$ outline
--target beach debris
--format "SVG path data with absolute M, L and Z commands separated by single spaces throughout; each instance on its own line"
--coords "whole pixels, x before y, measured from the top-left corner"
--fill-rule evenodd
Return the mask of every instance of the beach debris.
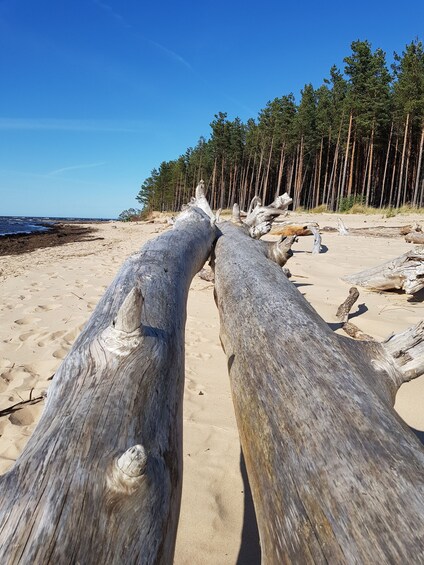
M 293 252 L 291 249 L 293 243 L 297 241 L 296 237 L 294 236 L 289 237 L 281 236 L 277 241 L 273 242 L 268 242 L 267 251 L 267 257 L 282 267 L 287 263 L 288 259 L 293 256 Z
M 358 340 L 375 341 L 373 337 L 363 332 L 353 323 L 348 321 L 350 312 L 353 306 L 359 298 L 359 290 L 355 287 L 350 287 L 349 294 L 345 301 L 339 306 L 336 313 L 336 317 L 342 324 L 342 329 L 351 337 Z
M 214 282 L 214 274 L 213 270 L 209 267 L 205 267 L 200 270 L 198 274 L 199 278 L 208 282 Z
M 341 280 L 357 285 L 370 290 L 380 291 L 395 290 L 402 290 L 407 294 L 415 294 L 424 287 L 424 246 L 418 246 L 402 255 L 381 265 L 345 277 Z
M 340 235 L 345 236 L 349 235 L 349 231 L 347 227 L 345 225 L 340 217 L 338 217 L 337 228 L 339 232 Z
M 256 511 L 263 563 L 344 563 L 354 556 L 354 560 L 363 563 L 377 563 L 388 559 L 398 563 L 408 562 L 409 555 L 420 555 L 424 540 L 424 532 L 410 526 L 424 521 L 424 500 L 422 496 L 424 449 L 414 434 L 400 420 L 393 407 L 397 390 L 401 384 L 424 373 L 423 323 L 410 332 L 416 358 L 412 367 L 407 365 L 408 354 L 404 356 L 405 364 L 395 362 L 405 346 L 391 337 L 389 347 L 374 341 L 355 341 L 336 334 L 303 297 L 297 288 L 269 262 L 265 248 L 232 223 L 226 222 L 220 228 L 222 234 L 217 240 L 215 250 L 215 295 L 220 317 L 220 339 L 227 357 L 232 395 L 241 444 Z M 341 319 L 347 320 L 349 303 L 339 310 Z M 357 293 L 352 292 L 350 303 Z

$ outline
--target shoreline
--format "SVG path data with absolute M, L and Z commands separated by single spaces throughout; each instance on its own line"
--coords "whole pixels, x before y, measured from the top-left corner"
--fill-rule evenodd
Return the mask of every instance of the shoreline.
M 43 232 L 38 232 L 9 234 L 0 236 L 0 256 L 15 255 L 19 255 L 37 250 L 42 248 L 59 246 L 64 244 L 91 240 L 87 237 L 99 231 L 93 226 L 81 226 L 80 222 L 72 223 L 57 222 L 53 224 L 39 224 L 49 228 L 49 231 Z

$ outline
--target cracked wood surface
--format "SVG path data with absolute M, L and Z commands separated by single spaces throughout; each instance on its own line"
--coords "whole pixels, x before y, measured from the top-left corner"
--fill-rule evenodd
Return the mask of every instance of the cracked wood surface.
M 170 564 L 173 557 L 181 494 L 182 468 L 182 401 L 184 381 L 184 334 L 187 294 L 191 280 L 210 254 L 216 231 L 209 218 L 199 208 L 190 208 L 178 218 L 173 229 L 146 244 L 139 252 L 128 259 L 96 308 L 88 323 L 59 369 L 48 392 L 47 403 L 40 421 L 22 454 L 9 472 L 0 478 L 0 560 L 2 564 L 35 563 L 85 564 L 116 563 Z
M 398 386 L 408 378 L 380 343 L 356 341 L 334 334 L 277 266 L 266 258 L 264 247 L 233 225 L 226 223 L 218 225 L 223 234 L 217 241 L 215 252 L 215 294 L 221 322 L 221 340 L 227 356 L 233 399 L 241 441 L 257 516 L 264 564 L 349 563 L 416 563 L 424 561 L 424 450 L 419 441 L 392 409 Z

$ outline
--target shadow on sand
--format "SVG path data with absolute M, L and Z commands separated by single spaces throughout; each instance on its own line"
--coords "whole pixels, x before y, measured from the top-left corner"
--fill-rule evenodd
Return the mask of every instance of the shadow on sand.
M 243 480 L 244 488 L 244 508 L 243 525 L 241 543 L 237 560 L 237 565 L 260 565 L 261 561 L 261 552 L 259 540 L 259 535 L 253 501 L 242 451 L 240 451 L 240 468 Z

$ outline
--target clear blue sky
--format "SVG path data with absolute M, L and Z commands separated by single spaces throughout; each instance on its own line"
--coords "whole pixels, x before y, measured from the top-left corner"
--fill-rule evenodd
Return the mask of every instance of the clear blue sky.
M 231 119 L 238 116 L 244 121 L 257 115 L 269 99 L 292 92 L 297 96 L 306 82 L 319 86 L 333 64 L 343 68 L 343 57 L 349 54 L 351 40 L 365 39 L 386 51 L 390 62 L 394 50 L 399 52 L 416 36 L 423 40 L 424 0 L 404 2 L 358 0 L 354 2 L 270 1 L 194 1 L 86 0 L 0 0 L 0 215 L 36 215 L 92 217 L 116 217 L 123 209 L 138 206 L 135 197 L 142 182 L 161 161 L 178 157 L 202 135 L 209 137 L 209 124 L 217 111 L 226 111 Z

